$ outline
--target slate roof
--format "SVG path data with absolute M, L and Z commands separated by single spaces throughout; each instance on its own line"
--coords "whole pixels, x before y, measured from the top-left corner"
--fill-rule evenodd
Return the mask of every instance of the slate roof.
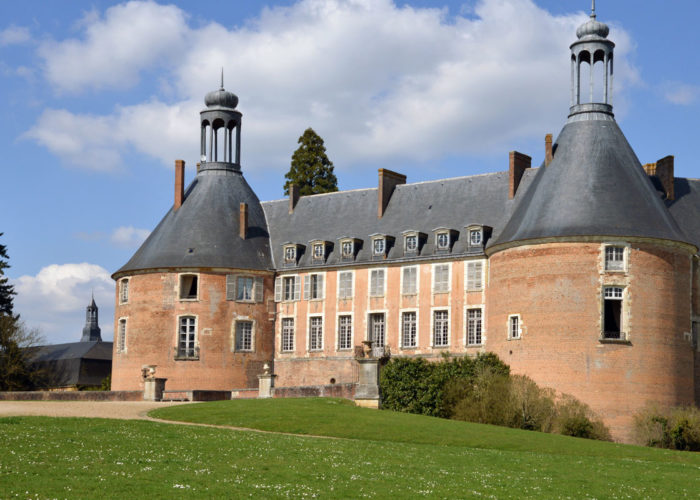
M 77 385 L 98 385 L 111 371 L 113 342 L 106 342 L 90 341 L 41 346 L 28 348 L 30 363 L 39 365 L 45 369 L 50 378 L 50 386 L 55 387 L 63 387 Z
M 307 245 L 295 268 L 314 267 L 309 242 L 316 240 L 330 241 L 334 245 L 324 265 L 338 265 L 374 262 L 371 252 L 371 235 L 384 234 L 396 238 L 384 261 L 449 257 L 467 254 L 465 227 L 472 224 L 491 226 L 497 231 L 507 219 L 518 196 L 513 200 L 508 199 L 508 171 L 487 174 L 400 185 L 394 191 L 382 218 L 377 218 L 378 188 L 363 189 L 300 197 L 292 215 L 288 213 L 288 199 L 272 201 L 262 203 L 270 230 L 272 252 L 277 269 L 283 269 L 283 244 L 288 243 Z M 404 256 L 402 232 L 414 230 L 428 234 L 427 242 L 417 257 Z M 450 254 L 436 254 L 433 231 L 437 228 L 448 228 L 460 232 Z M 339 240 L 345 237 L 362 239 L 362 246 L 353 262 L 344 262 L 340 257 Z M 524 192 L 534 175 L 536 168 L 525 171 L 518 193 Z
M 129 271 L 162 268 L 184 268 L 211 267 L 266 270 L 271 268 L 267 225 L 259 200 L 240 172 L 226 169 L 201 170 L 187 189 L 182 206 L 176 211 L 170 210 L 134 255 L 113 277 Z M 239 237 L 239 205 L 242 201 L 248 204 L 248 237 L 244 240 Z
M 578 236 L 618 236 L 647 237 L 686 242 L 698 240 L 685 235 L 658 194 L 614 119 L 592 112 L 586 119 L 570 120 L 564 127 L 554 145 L 554 156 L 549 166 L 540 169 L 530 187 L 517 204 L 510 219 L 497 238 L 492 240 L 491 246 L 536 238 Z M 686 232 L 697 234 L 691 227 Z
M 700 179 L 675 178 L 674 181 L 675 200 L 666 200 L 665 204 L 683 231 L 688 241 L 700 248 Z

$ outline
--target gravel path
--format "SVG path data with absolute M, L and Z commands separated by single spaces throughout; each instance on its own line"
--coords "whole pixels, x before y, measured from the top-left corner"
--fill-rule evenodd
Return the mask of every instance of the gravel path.
M 107 402 L 43 401 L 0 401 L 0 417 L 13 416 L 35 416 L 68 417 L 110 418 L 121 419 L 148 419 L 146 413 L 152 409 L 181 404 L 190 404 L 192 403 L 172 402 Z

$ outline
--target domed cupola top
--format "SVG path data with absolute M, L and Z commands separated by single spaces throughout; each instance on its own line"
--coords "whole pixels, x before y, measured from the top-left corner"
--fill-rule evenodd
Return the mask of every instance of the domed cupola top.
M 224 89 L 223 75 L 223 71 L 222 69 L 220 89 L 207 93 L 204 100 L 205 104 L 208 108 L 217 107 L 235 109 L 239 100 L 235 94 Z
M 597 22 L 595 10 L 595 0 L 592 0 L 592 9 L 589 21 L 580 26 L 577 30 L 576 35 L 581 40 L 589 40 L 599 38 L 607 38 L 609 31 L 609 27 L 605 24 L 598 21 Z

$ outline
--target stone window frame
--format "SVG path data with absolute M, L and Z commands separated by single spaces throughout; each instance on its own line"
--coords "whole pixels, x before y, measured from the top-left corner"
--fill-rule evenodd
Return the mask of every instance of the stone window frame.
M 341 311 L 336 311 L 336 336 L 335 343 L 337 351 L 351 351 L 353 347 L 354 339 L 354 316 L 353 312 Z M 350 330 L 349 344 L 346 348 L 341 346 L 341 317 L 350 317 L 350 322 L 349 326 Z
M 355 260 L 356 256 L 360 249 L 361 245 L 361 240 L 357 238 L 344 236 L 338 239 L 339 243 L 339 248 L 340 260 L 343 262 L 350 262 Z
M 294 353 L 296 344 L 295 340 L 296 334 L 296 324 L 295 317 L 291 315 L 287 316 L 282 316 L 280 319 L 280 346 L 279 344 L 280 353 Z M 285 336 L 287 333 L 285 327 L 286 327 L 285 323 L 288 323 L 291 322 L 291 334 L 289 338 L 289 348 L 285 350 Z
M 383 344 L 381 347 L 383 347 L 387 345 L 388 317 L 388 309 L 379 309 L 377 310 L 368 310 L 366 314 L 367 314 L 367 326 L 365 334 L 366 336 L 366 340 L 373 340 L 372 335 L 373 331 L 372 328 L 374 324 L 372 320 L 373 315 L 383 315 Z M 377 346 L 373 345 L 373 348 L 381 346 Z
M 470 304 L 464 306 L 464 313 L 463 317 L 465 318 L 464 336 L 463 341 L 464 345 L 469 348 L 484 346 L 486 341 L 485 318 L 485 308 L 484 304 Z M 469 327 L 470 325 L 469 312 L 475 310 L 480 310 L 480 330 L 481 342 L 477 343 L 469 343 Z
M 436 251 L 449 251 L 451 246 L 451 242 L 450 231 L 445 229 L 446 230 L 439 230 L 435 232 L 435 245 Z
M 130 278 L 123 278 L 119 280 L 119 305 L 127 304 L 129 301 L 129 286 Z
M 600 333 L 599 341 L 602 343 L 629 343 L 629 331 L 627 318 L 628 288 L 625 284 L 613 283 L 602 284 L 600 298 L 601 302 Z M 606 301 L 620 301 L 619 312 L 619 332 L 606 332 L 605 324 L 606 314 Z M 608 294 L 608 290 L 619 290 L 619 296 L 616 291 Z M 618 333 L 617 337 L 610 335 L 614 333 Z
M 355 282 L 355 270 L 339 270 L 337 273 L 337 300 L 351 300 L 354 298 Z M 346 274 L 346 273 L 350 274 L 350 289 L 349 294 L 345 293 L 341 295 L 341 291 L 344 287 L 341 286 L 341 275 Z
M 430 347 L 432 348 L 441 349 L 450 347 L 451 343 L 451 331 L 452 323 L 450 320 L 451 315 L 450 307 L 446 306 L 441 306 L 437 307 L 431 307 L 430 328 Z M 443 313 L 441 312 L 447 313 L 446 323 L 447 329 L 446 343 L 437 345 L 435 341 L 437 337 L 436 313 Z
M 464 277 L 465 291 L 469 292 L 474 291 L 483 291 L 485 287 L 485 280 L 487 263 L 487 259 L 473 259 L 464 261 Z M 470 268 L 475 268 L 480 265 L 481 269 L 481 278 L 477 286 L 474 286 L 474 280 L 470 279 L 470 275 L 471 273 Z
M 285 264 L 296 264 L 297 260 L 297 255 L 298 251 L 297 246 L 292 244 L 288 244 L 283 246 L 283 260 Z
M 176 338 L 174 350 L 175 352 L 175 361 L 199 360 L 199 352 L 200 348 L 199 341 L 199 320 L 198 315 L 190 313 L 184 313 L 176 316 Z M 185 341 L 184 354 L 180 339 L 182 324 L 182 320 L 186 318 L 190 318 L 194 319 L 194 338 L 190 347 L 190 340 Z
M 399 310 L 399 337 L 398 341 L 400 350 L 416 350 L 419 346 L 419 330 L 420 308 L 403 308 Z M 414 345 L 406 345 L 405 341 L 404 320 L 404 314 L 415 314 L 415 339 Z
M 325 319 L 323 314 L 309 314 L 307 317 L 307 340 L 306 344 L 308 352 L 322 352 L 324 348 Z M 314 340 L 314 335 L 318 335 L 318 345 L 311 347 Z M 320 320 L 320 325 L 314 325 L 314 320 Z M 317 332 L 313 331 L 314 327 L 318 328 Z
M 244 303 L 260 303 L 264 302 L 264 277 L 250 274 L 241 273 L 239 274 L 226 274 L 226 300 Z M 251 292 L 251 299 L 238 299 L 240 290 L 239 283 L 239 279 L 252 279 L 253 281 Z
M 630 244 L 622 242 L 607 242 L 602 244 L 601 254 L 602 262 L 602 270 L 606 273 L 620 273 L 625 274 L 628 272 L 629 262 Z M 608 268 L 609 262 L 618 262 L 616 261 L 609 261 L 608 258 L 609 249 L 618 249 L 622 250 L 622 265 L 620 269 L 609 267 Z
M 178 274 L 178 300 L 182 302 L 194 302 L 199 301 L 199 294 L 201 286 L 200 274 L 195 272 L 183 272 Z M 183 279 L 189 277 L 193 277 L 196 281 L 196 295 L 192 296 L 188 294 L 187 296 L 183 296 L 183 285 L 184 287 Z M 191 290 L 191 284 L 190 287 Z
M 483 246 L 483 228 L 468 228 L 468 241 L 470 247 Z
M 303 281 L 304 287 L 303 294 L 304 300 L 311 301 L 321 301 L 325 299 L 326 277 L 326 272 L 315 272 L 306 274 Z M 312 283 L 315 277 L 317 295 L 313 297 L 311 293 L 312 289 Z
M 256 337 L 257 323 L 254 318 L 247 316 L 236 316 L 232 323 L 232 352 L 244 352 L 246 353 L 255 352 L 256 348 Z M 250 342 L 250 348 L 247 349 L 238 347 L 238 323 L 251 323 Z
M 387 287 L 388 269 L 385 267 L 374 268 L 368 268 L 368 294 L 370 298 L 377 298 L 386 296 Z M 381 271 L 382 279 L 382 289 L 380 294 L 376 289 L 377 288 L 373 283 L 373 274 L 378 276 Z
M 280 303 L 280 302 L 285 303 L 293 302 L 301 300 L 301 280 L 299 274 L 283 274 L 285 275 L 280 275 L 275 278 L 275 302 Z M 287 298 L 286 289 L 286 284 L 287 280 L 293 280 L 291 298 Z
M 420 265 L 411 265 L 407 266 L 401 266 L 400 285 L 400 291 L 402 296 L 414 296 L 419 294 L 420 286 Z M 413 291 L 405 291 L 405 272 L 412 269 L 415 270 L 415 286 Z
M 418 236 L 417 232 L 412 232 L 404 235 L 404 253 L 417 254 L 419 245 Z M 413 242 L 412 244 L 409 244 L 409 238 L 411 238 Z M 410 246 L 414 246 L 414 248 L 410 248 Z
M 431 269 L 431 273 L 432 285 L 431 289 L 433 294 L 450 293 L 452 286 L 452 267 L 451 262 L 438 262 L 432 264 Z M 447 267 L 447 279 L 443 288 L 438 289 L 437 274 L 437 268 Z
M 507 340 L 522 340 L 522 330 L 523 324 L 520 312 L 517 314 L 509 314 L 507 322 Z
M 119 354 L 123 354 L 127 353 L 127 345 L 128 323 L 128 316 L 123 316 L 118 318 L 117 323 L 116 348 L 116 352 Z

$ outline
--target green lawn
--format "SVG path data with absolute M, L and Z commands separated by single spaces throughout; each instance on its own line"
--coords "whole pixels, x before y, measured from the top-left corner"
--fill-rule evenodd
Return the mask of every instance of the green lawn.
M 265 429 L 341 436 L 352 439 L 324 439 L 134 421 L 16 417 L 0 419 L 0 498 L 88 498 L 109 497 L 132 498 L 233 498 L 253 496 L 262 498 L 341 497 L 349 498 L 468 497 L 516 498 L 661 498 L 696 497 L 700 491 L 700 454 L 673 452 L 602 443 L 403 414 L 355 408 L 337 399 L 234 401 L 157 409 L 157 417 L 184 418 L 220 424 L 256 426 Z

